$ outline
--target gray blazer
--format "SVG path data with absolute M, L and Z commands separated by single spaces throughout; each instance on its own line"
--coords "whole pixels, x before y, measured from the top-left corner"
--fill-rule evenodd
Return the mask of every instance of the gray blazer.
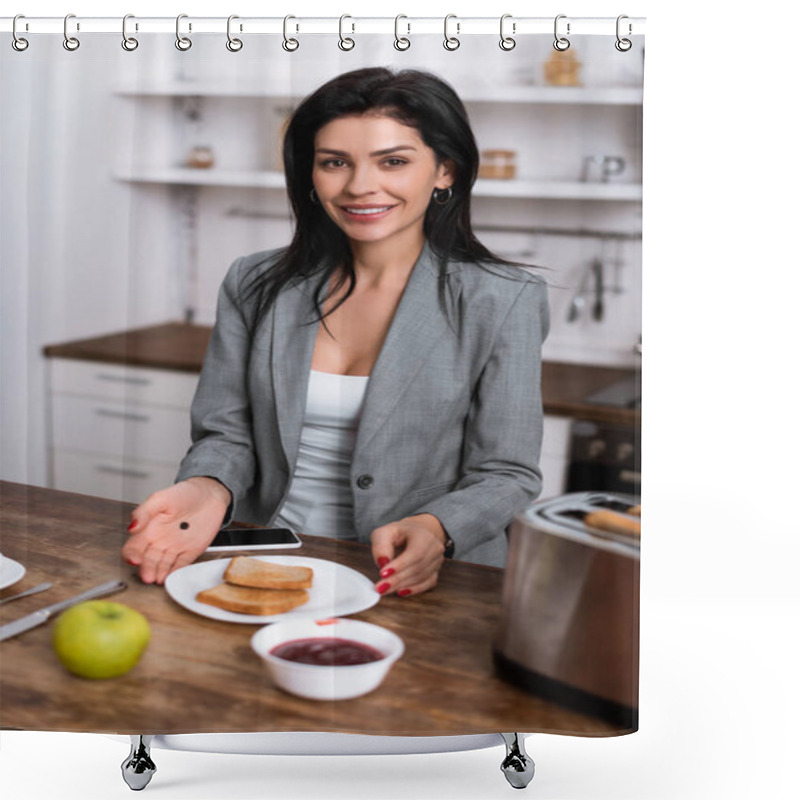
M 413 269 L 368 384 L 351 465 L 355 528 L 360 541 L 368 542 L 373 528 L 417 513 L 435 514 L 454 541 L 456 559 L 504 567 L 507 550 L 505 530 L 513 514 L 541 492 L 540 453 L 543 423 L 540 390 L 541 346 L 549 327 L 545 281 L 519 268 L 450 262 L 444 279 L 446 316 L 439 297 L 439 265 L 427 246 Z M 192 446 L 181 463 L 177 480 L 206 475 L 220 480 L 235 498 L 227 518 L 270 525 L 286 497 L 297 458 L 311 361 L 318 323 L 307 324 L 314 316 L 311 281 L 296 282 L 285 287 L 252 337 L 245 322 L 254 314 L 254 302 L 242 300 L 242 280 L 259 261 L 273 262 L 274 253 L 257 253 L 234 261 L 219 292 L 217 317 L 192 408 Z

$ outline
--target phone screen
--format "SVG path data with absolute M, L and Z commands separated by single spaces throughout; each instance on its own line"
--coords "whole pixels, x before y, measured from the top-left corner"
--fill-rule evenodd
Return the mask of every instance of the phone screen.
M 295 548 L 301 546 L 301 541 L 295 533 L 288 529 L 276 528 L 229 528 L 220 530 L 207 549 L 216 551 L 225 550 L 246 550 L 280 548 Z

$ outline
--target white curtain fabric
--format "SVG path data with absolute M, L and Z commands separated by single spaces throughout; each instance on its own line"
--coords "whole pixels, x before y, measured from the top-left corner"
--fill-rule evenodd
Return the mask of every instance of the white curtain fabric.
M 2 389 L 0 479 L 140 502 L 148 492 L 123 480 L 103 490 L 58 467 L 56 430 L 74 423 L 53 393 L 53 367 L 43 348 L 179 320 L 213 325 L 218 286 L 236 256 L 287 244 L 293 227 L 281 181 L 280 146 L 282 125 L 297 100 L 337 74 L 369 65 L 432 71 L 453 85 L 466 102 L 485 168 L 473 199 L 473 221 L 478 237 L 496 254 L 542 268 L 549 284 L 551 326 L 543 357 L 549 360 L 637 368 L 636 342 L 641 338 L 641 154 L 643 43 L 638 37 L 629 53 L 615 50 L 613 37 L 590 37 L 574 42 L 568 54 L 554 54 L 551 36 L 525 37 L 511 52 L 499 49 L 497 35 L 469 37 L 455 52 L 443 49 L 441 36 L 414 37 L 409 51 L 397 52 L 390 36 L 360 35 L 352 52 L 341 51 L 336 34 L 303 39 L 297 52 L 284 52 L 277 37 L 248 38 L 242 52 L 229 53 L 223 36 L 196 37 L 189 51 L 177 51 L 173 34 L 150 35 L 132 53 L 122 50 L 118 34 L 82 35 L 79 50 L 66 52 L 61 35 L 37 36 L 25 52 L 0 48 L 2 179 L 0 238 L 2 323 L 0 385 Z M 318 734 L 162 736 L 154 747 L 244 753 L 410 753 L 476 749 L 498 745 L 499 734 L 415 739 Z M 118 466 L 136 471 L 135 426 L 124 432 Z M 598 292 L 593 264 L 603 262 L 603 291 Z M 201 156 L 214 160 L 209 169 L 186 167 Z

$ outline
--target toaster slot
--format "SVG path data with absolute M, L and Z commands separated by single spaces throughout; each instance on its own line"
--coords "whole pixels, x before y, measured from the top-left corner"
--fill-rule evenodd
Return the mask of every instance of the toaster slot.
M 604 499 L 594 502 L 593 505 L 606 509 L 625 514 L 627 514 L 632 505 L 633 504 L 621 502 L 618 500 L 607 498 L 609 499 Z
M 578 520 L 582 522 L 586 515 L 586 510 L 573 509 L 560 512 L 555 516 Z
M 598 492 L 590 492 L 577 499 L 579 503 L 590 505 L 595 509 L 599 507 L 621 513 L 627 513 L 630 508 L 640 505 L 640 498 L 631 495 L 619 494 L 610 494 Z
M 522 523 L 547 534 L 568 539 L 580 544 L 638 560 L 640 547 L 640 517 L 635 514 L 627 514 L 628 510 L 639 503 L 638 497 L 601 491 L 568 494 L 532 505 L 519 519 Z M 586 524 L 586 517 L 591 514 L 595 516 L 598 526 Z M 616 525 L 609 517 L 619 517 Z
M 558 503 L 543 511 L 543 516 L 557 525 L 574 532 L 624 544 L 631 544 L 632 533 L 597 527 L 586 523 L 587 516 L 601 511 L 608 511 L 620 515 L 625 519 L 638 523 L 640 518 L 627 512 L 635 505 L 634 499 L 623 496 L 613 496 L 597 493 L 578 496 L 566 496 Z

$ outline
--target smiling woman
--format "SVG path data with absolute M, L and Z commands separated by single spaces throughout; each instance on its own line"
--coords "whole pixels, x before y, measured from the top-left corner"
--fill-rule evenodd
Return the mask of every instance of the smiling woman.
M 125 556 L 139 566 L 143 580 L 162 582 L 171 571 L 192 561 L 203 551 L 225 518 L 285 527 L 301 532 L 369 543 L 377 571 L 376 592 L 404 597 L 432 589 L 447 556 L 500 567 L 506 562 L 506 525 L 542 490 L 538 461 L 542 431 L 540 388 L 541 345 L 549 327 L 545 285 L 540 278 L 491 254 L 472 234 L 469 200 L 478 169 L 478 150 L 463 103 L 448 84 L 428 72 L 369 68 L 340 75 L 315 91 L 298 106 L 287 127 L 283 148 L 287 188 L 297 224 L 289 247 L 240 258 L 233 264 L 220 291 L 216 322 L 192 410 L 193 445 L 181 465 L 177 485 L 152 495 L 135 511 Z
M 348 238 L 355 257 L 372 261 L 385 260 L 393 254 L 420 252 L 424 241 L 423 223 L 433 192 L 451 188 L 452 161 L 439 162 L 432 149 L 425 144 L 417 130 L 377 111 L 334 119 L 317 132 L 315 152 L 316 156 L 312 177 L 317 197 L 327 213 Z M 387 142 L 398 143 L 386 147 Z

